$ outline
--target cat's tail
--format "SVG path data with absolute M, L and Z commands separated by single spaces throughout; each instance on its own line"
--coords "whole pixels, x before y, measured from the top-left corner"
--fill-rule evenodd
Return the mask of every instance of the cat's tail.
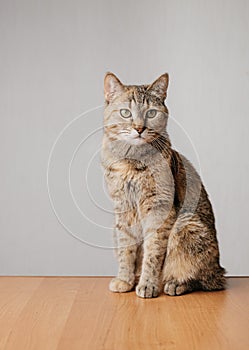
M 219 266 L 216 266 L 218 267 L 210 272 L 212 273 L 203 275 L 199 281 L 201 285 L 201 289 L 206 290 L 204 291 L 222 290 L 226 288 L 226 279 L 224 275 L 225 275 L 226 271 L 223 267 Z

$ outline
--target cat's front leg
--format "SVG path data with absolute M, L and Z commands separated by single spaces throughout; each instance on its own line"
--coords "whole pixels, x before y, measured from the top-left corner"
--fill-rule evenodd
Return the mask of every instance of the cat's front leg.
M 136 294 L 140 297 L 144 298 L 148 298 L 157 297 L 160 291 L 160 278 L 162 266 L 166 253 L 167 241 L 166 237 L 160 238 L 161 235 L 157 233 L 152 233 L 150 237 L 146 238 L 144 244 L 144 253 L 142 269 L 142 273 L 140 278 L 139 283 L 136 287 Z
M 161 287 L 161 275 L 163 263 L 165 259 L 169 234 L 173 224 L 175 216 L 174 210 L 172 209 L 168 216 L 167 220 L 158 228 L 158 221 L 154 220 L 154 226 L 150 216 L 147 221 L 151 224 L 146 225 L 145 232 L 145 236 L 143 245 L 144 247 L 144 253 L 142 267 L 142 273 L 140 278 L 139 283 L 136 288 L 136 293 L 139 297 L 146 298 L 151 298 L 156 297 L 159 295 Z
M 127 292 L 133 289 L 135 282 L 135 267 L 137 247 L 137 237 L 133 234 L 132 230 L 126 217 L 126 221 L 123 217 L 122 220 L 119 219 L 115 229 L 115 234 L 117 249 L 117 254 L 119 266 L 117 277 L 111 280 L 109 288 L 112 292 Z
M 119 248 L 118 251 L 119 270 L 117 276 L 118 277 L 113 278 L 110 283 L 109 288 L 112 292 L 127 292 L 132 290 L 134 286 L 135 282 L 135 273 L 134 275 L 135 266 L 136 252 L 137 248 L 134 244 L 133 246 L 126 248 Z

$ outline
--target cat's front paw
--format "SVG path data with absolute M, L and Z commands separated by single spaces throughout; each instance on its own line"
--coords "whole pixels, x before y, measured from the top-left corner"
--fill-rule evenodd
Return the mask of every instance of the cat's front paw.
M 118 292 L 121 293 L 131 291 L 133 287 L 134 286 L 130 284 L 125 281 L 122 280 L 116 277 L 117 278 L 113 278 L 110 283 L 109 286 L 110 291 L 114 292 Z
M 144 298 L 154 298 L 158 296 L 159 294 L 159 290 L 158 286 L 148 281 L 144 283 L 143 282 L 138 284 L 136 288 L 136 293 L 139 297 Z

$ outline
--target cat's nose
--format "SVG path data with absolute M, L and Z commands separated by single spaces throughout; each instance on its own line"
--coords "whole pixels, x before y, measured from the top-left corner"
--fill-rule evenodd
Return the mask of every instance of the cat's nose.
M 147 128 L 144 126 L 140 127 L 135 127 L 134 129 L 140 134 L 144 133 L 142 132 Z

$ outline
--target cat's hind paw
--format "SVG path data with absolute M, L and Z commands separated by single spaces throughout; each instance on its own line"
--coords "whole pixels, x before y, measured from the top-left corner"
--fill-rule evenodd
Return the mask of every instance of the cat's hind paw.
M 182 284 L 177 282 L 177 281 L 172 280 L 167 282 L 166 283 L 164 287 L 164 293 L 171 296 L 178 296 L 191 291 L 191 289 L 187 283 L 182 283 Z
M 117 278 L 113 278 L 110 283 L 109 286 L 110 291 L 120 293 L 122 293 L 130 291 L 133 289 L 133 285 L 130 284 L 125 281 L 122 280 L 116 277 Z
M 136 292 L 137 296 L 141 297 L 142 298 L 154 298 L 158 296 L 159 294 L 159 290 L 158 286 L 157 286 L 150 282 L 145 282 L 147 283 L 139 283 L 136 288 Z

